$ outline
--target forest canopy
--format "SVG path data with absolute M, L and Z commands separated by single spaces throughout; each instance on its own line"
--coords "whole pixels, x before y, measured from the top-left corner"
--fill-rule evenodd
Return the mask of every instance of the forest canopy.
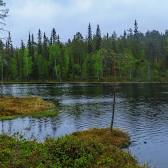
M 76 33 L 73 38 L 65 42 L 60 41 L 60 37 L 55 28 L 52 29 L 50 38 L 46 34 L 39 29 L 36 36 L 33 34 L 29 34 L 27 42 L 21 41 L 20 47 L 14 47 L 12 41 L 11 32 L 5 42 L 0 41 L 0 79 L 7 81 L 86 81 L 167 81 L 168 73 L 168 29 L 163 34 L 155 30 L 142 33 L 139 30 L 137 21 L 135 21 L 133 27 L 128 30 L 123 32 L 123 35 L 119 36 L 114 32 L 111 34 L 108 33 L 102 37 L 100 26 L 97 24 L 97 29 L 93 32 L 91 24 L 89 23 L 87 36 L 85 37 L 79 32 Z

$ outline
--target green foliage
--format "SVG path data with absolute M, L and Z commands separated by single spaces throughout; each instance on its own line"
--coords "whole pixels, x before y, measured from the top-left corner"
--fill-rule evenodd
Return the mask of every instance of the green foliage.
M 37 55 L 36 59 L 37 63 L 38 71 L 38 79 L 41 80 L 45 80 L 48 76 L 48 63 L 42 55 Z
M 93 61 L 94 65 L 93 63 L 94 74 L 94 78 L 97 78 L 95 79 L 100 80 L 102 77 L 103 72 L 102 59 L 101 52 L 100 49 L 97 53 L 96 52 L 94 56 L 93 54 Z
M 102 144 L 88 138 L 89 139 L 82 140 L 76 136 L 72 135 L 56 139 L 47 139 L 44 143 L 39 143 L 35 141 L 27 141 L 22 138 L 14 137 L 9 137 L 1 134 L 0 139 L 0 167 L 5 168 L 9 167 L 22 168 L 67 168 L 65 167 L 72 168 L 106 168 L 110 167 L 115 168 L 145 168 L 138 165 L 135 159 L 127 153 L 116 147 L 109 144 Z
M 129 29 L 129 32 L 124 31 L 124 35 L 119 37 L 115 32 L 110 36 L 109 35 L 102 37 L 100 27 L 98 24 L 95 35 L 93 34 L 91 24 L 89 24 L 87 37 L 85 39 L 80 32 L 77 32 L 72 40 L 69 39 L 67 43 L 61 43 L 55 29 L 52 30 L 51 36 L 49 39 L 40 29 L 38 32 L 38 37 L 36 42 L 34 39 L 34 35 L 29 34 L 27 46 L 26 47 L 22 41 L 20 48 L 13 48 L 11 35 L 10 32 L 5 46 L 2 42 L 0 42 L 0 64 L 1 68 L 0 72 L 1 79 L 8 81 L 12 80 L 21 81 L 41 80 L 46 81 L 50 80 L 57 81 L 116 81 L 167 81 L 168 51 L 168 32 L 162 34 L 155 30 L 150 32 L 148 31 L 145 35 L 138 30 L 138 24 L 136 20 L 134 24 L 134 29 Z

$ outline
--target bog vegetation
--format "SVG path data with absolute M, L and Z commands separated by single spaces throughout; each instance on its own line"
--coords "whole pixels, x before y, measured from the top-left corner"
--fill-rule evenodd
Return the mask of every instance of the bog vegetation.
M 14 97 L 6 97 L 2 96 L 1 98 L 0 96 L 0 119 L 8 119 L 19 116 L 25 116 L 30 115 L 35 117 L 46 116 L 52 116 L 56 115 L 57 111 L 55 106 L 54 104 L 43 100 L 42 98 L 38 97 L 24 97 L 20 98 Z
M 37 36 L 37 40 L 34 34 L 29 34 L 27 42 L 21 41 L 21 46 L 15 48 L 12 42 L 12 40 L 10 32 L 6 43 L 0 42 L 0 76 L 1 80 L 9 81 L 13 80 L 18 81 L 42 81 L 46 80 L 55 81 L 126 81 L 167 81 L 168 73 L 168 31 L 161 33 L 155 30 L 142 33 L 139 30 L 137 21 L 135 21 L 134 28 L 130 28 L 128 31 L 124 31 L 123 35 L 119 36 L 114 32 L 113 34 L 102 35 L 99 24 L 97 28 L 94 34 L 90 23 L 88 27 L 88 34 L 85 38 L 79 31 L 75 34 L 73 39 L 70 39 L 66 42 L 62 42 L 55 28 L 51 31 L 51 36 L 49 37 L 39 29 Z
M 66 168 L 64 167 L 73 168 L 134 168 L 145 168 L 144 166 L 140 166 L 137 162 L 129 153 L 122 151 L 119 147 L 123 146 L 129 141 L 128 136 L 124 133 L 118 130 L 114 130 L 114 134 L 109 136 L 113 137 L 110 139 L 116 139 L 116 142 L 114 141 L 103 143 L 108 139 L 106 135 L 109 135 L 110 129 L 103 129 L 101 130 L 96 129 L 83 133 L 76 133 L 73 135 L 68 136 L 57 139 L 47 139 L 44 143 L 40 143 L 33 141 L 20 140 L 16 138 L 9 137 L 4 135 L 0 136 L 0 167 L 5 168 L 7 167 L 24 168 L 36 167 L 41 168 Z M 102 137 L 97 135 L 101 135 L 105 138 Z M 120 140 L 117 142 L 118 137 Z M 85 133 L 86 133 L 86 137 L 84 137 Z M 93 139 L 91 138 L 93 133 Z

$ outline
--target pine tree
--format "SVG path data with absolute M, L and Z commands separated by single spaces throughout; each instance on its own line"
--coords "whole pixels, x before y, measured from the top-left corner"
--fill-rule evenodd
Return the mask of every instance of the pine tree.
M 34 46 L 35 44 L 34 40 L 34 36 L 32 33 L 32 36 L 29 32 L 29 36 L 27 45 L 28 49 L 28 53 L 30 57 L 32 60 L 33 63 L 35 59 L 34 53 L 35 55 L 34 51 L 35 52 Z
M 40 29 L 39 28 L 38 35 L 38 54 L 42 54 L 42 34 Z
M 32 56 L 32 49 L 31 36 L 29 32 L 29 36 L 27 46 L 28 46 L 29 56 Z
M 43 55 L 47 60 L 49 58 L 48 47 L 48 39 L 45 33 L 44 32 L 43 41 Z
M 25 49 L 25 45 L 22 39 L 21 42 L 21 50 L 24 51 Z
M 32 33 L 31 38 L 32 47 L 31 45 L 32 54 L 32 70 L 31 79 L 36 80 L 38 79 L 38 70 L 36 56 L 36 44 L 34 40 L 34 36 Z
M 54 44 L 53 43 L 52 35 L 51 35 L 49 43 L 50 46 Z
M 11 56 L 13 53 L 13 46 L 12 42 L 11 33 L 9 32 L 6 44 L 6 49 L 7 49 L 9 53 L 7 53 Z
M 57 42 L 60 46 L 61 45 L 60 38 L 59 34 L 57 37 Z
M 124 29 L 124 39 L 126 39 L 127 35 L 126 31 Z
M 128 38 L 132 38 L 133 36 L 133 31 L 130 27 L 128 30 Z
M 96 36 L 96 50 L 99 50 L 101 47 L 102 38 L 101 37 L 101 32 L 100 27 L 101 26 L 97 25 Z
M 10 77 L 11 75 L 10 69 L 10 65 L 9 65 L 11 62 L 12 58 L 14 54 L 13 46 L 12 41 L 11 35 L 10 32 L 9 32 L 5 47 L 5 56 L 4 60 L 7 60 L 8 63 L 4 65 L 4 73 L 5 73 L 4 75 L 6 78 L 7 81 Z
M 109 38 L 109 33 L 107 33 L 106 36 L 106 40 L 110 39 Z
M 68 41 L 68 45 L 72 44 L 71 43 L 71 39 L 69 37 Z
M 112 48 L 114 52 L 117 52 L 117 41 L 116 43 L 117 39 L 117 35 L 115 31 L 114 31 L 111 38 L 112 38 Z
M 24 78 L 24 57 L 23 59 L 25 49 L 25 45 L 22 39 L 21 42 L 21 48 L 20 52 L 21 50 L 20 59 L 20 68 L 21 66 L 20 71 L 21 71 L 20 74 L 20 78 L 23 82 Z
M 134 28 L 134 36 L 137 37 L 138 33 L 138 24 L 136 20 L 135 19 Z
M 35 46 L 34 35 L 32 33 L 31 38 L 31 44 L 32 56 L 32 60 L 34 63 L 35 57 Z
M 92 40 L 92 32 L 91 25 L 89 22 L 88 31 L 88 38 L 87 42 L 88 48 L 88 52 L 89 54 L 92 53 L 93 49 Z
M 55 44 L 57 43 L 57 36 L 55 28 L 53 28 L 52 33 L 52 43 Z

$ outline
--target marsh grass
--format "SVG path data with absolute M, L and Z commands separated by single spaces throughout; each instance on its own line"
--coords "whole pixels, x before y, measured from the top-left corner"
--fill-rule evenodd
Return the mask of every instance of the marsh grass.
M 93 140 L 97 142 L 102 144 L 107 145 L 111 144 L 116 146 L 120 148 L 124 148 L 129 146 L 130 142 L 130 139 L 127 133 L 125 133 L 122 131 L 118 129 L 113 129 L 113 133 L 109 128 L 105 128 L 99 129 L 95 128 L 86 131 L 73 133 L 72 135 L 77 137 L 84 141 L 90 139 L 88 140 Z
M 140 166 L 134 158 L 128 153 L 123 151 L 120 147 L 128 141 L 128 135 L 121 131 L 115 130 L 114 135 L 110 135 L 107 129 L 93 129 L 86 131 L 82 132 L 56 139 L 47 139 L 44 143 L 39 143 L 36 141 L 29 141 L 3 135 L 0 136 L 0 167 L 5 168 L 11 167 L 20 168 L 81 168 L 145 168 L 145 166 Z M 121 140 L 115 141 L 111 140 L 119 138 Z M 111 138 L 106 142 L 104 138 Z M 92 140 L 92 134 L 94 138 Z M 108 135 L 113 137 L 107 137 Z
M 11 119 L 15 118 L 19 116 L 29 116 L 29 115 L 33 117 L 50 116 L 56 115 L 55 105 L 53 103 L 45 101 L 42 98 L 38 97 L 0 97 L 0 119 L 2 120 Z

